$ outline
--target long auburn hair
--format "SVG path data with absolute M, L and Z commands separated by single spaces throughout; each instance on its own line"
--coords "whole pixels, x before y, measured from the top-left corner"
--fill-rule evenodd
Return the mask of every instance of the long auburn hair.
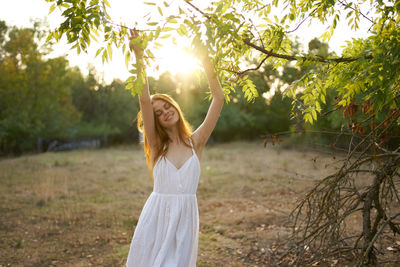
M 177 111 L 179 116 L 178 125 L 178 129 L 179 139 L 188 147 L 192 147 L 187 142 L 188 139 L 192 137 L 192 126 L 188 123 L 184 117 L 182 112 L 177 102 L 170 96 L 166 94 L 155 94 L 150 97 L 152 101 L 158 100 L 162 100 L 171 104 Z M 156 136 L 159 145 L 154 152 L 154 164 L 161 156 L 165 156 L 168 150 L 170 141 L 171 141 L 167 133 L 164 129 L 159 122 L 155 113 L 154 112 L 154 117 Z M 143 134 L 145 156 L 148 168 L 151 172 L 153 169 L 152 157 L 149 144 L 147 140 L 146 135 L 144 128 L 142 114 L 140 110 L 137 115 L 137 127 L 139 131 Z

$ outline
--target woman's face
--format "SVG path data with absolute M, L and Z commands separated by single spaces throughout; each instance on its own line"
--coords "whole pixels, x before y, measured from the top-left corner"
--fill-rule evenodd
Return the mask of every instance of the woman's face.
M 179 114 L 177 110 L 170 103 L 166 101 L 157 99 L 152 102 L 153 109 L 154 113 L 160 124 L 163 128 L 168 128 L 174 126 L 179 120 Z

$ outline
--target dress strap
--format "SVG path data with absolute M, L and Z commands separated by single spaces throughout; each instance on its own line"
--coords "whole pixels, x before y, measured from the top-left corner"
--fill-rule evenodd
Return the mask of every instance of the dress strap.
M 192 152 L 195 153 L 195 152 L 191 138 L 189 138 L 189 142 L 191 146 Z
M 163 157 L 165 161 L 165 155 L 163 155 L 161 154 L 154 165 L 155 167 L 156 163 L 158 163 Z M 163 152 L 165 150 L 166 146 L 166 144 L 164 144 L 163 147 Z

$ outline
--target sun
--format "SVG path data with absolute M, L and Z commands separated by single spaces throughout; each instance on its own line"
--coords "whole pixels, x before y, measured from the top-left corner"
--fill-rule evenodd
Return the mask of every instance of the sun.
M 161 72 L 169 71 L 172 75 L 180 73 L 183 74 L 188 74 L 200 68 L 198 61 L 193 54 L 189 53 L 190 52 L 185 51 L 185 48 L 177 46 L 171 45 L 166 45 L 160 49 L 160 56 L 158 64 L 159 64 L 159 68 Z

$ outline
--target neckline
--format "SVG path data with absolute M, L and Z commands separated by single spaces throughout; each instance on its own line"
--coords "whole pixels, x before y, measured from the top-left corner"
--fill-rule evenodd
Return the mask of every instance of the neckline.
M 194 151 L 193 154 L 186 160 L 185 161 L 178 169 L 166 156 L 164 156 L 167 162 L 175 168 L 175 170 L 179 171 L 180 170 L 185 166 L 187 162 L 188 162 L 196 155 Z
M 154 168 L 157 166 L 160 161 L 162 157 L 164 157 L 167 162 L 174 167 L 175 170 L 178 171 L 182 169 L 186 164 L 188 162 L 189 162 L 195 155 L 198 160 L 199 164 L 200 162 L 194 149 L 193 144 L 191 139 L 189 137 L 189 142 L 191 146 L 192 154 L 181 166 L 182 167 L 178 168 L 168 159 L 166 155 L 161 157 L 161 156 L 159 157 L 157 161 L 154 165 L 153 167 L 153 171 L 154 173 Z

